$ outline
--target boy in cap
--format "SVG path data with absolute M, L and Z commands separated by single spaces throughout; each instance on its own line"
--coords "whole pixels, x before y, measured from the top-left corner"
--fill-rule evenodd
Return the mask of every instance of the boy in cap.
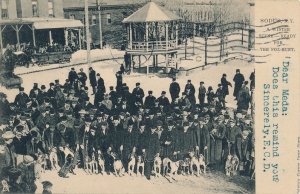
M 180 91 L 180 87 L 178 83 L 176 82 L 176 78 L 172 78 L 172 83 L 170 84 L 169 91 L 171 96 L 172 102 L 174 102 L 176 98 L 180 97 L 179 96 Z
M 204 86 L 204 82 L 202 81 L 201 80 L 200 84 L 198 97 L 201 110 L 202 110 L 202 109 L 204 105 L 206 93 L 206 87 Z
M 43 187 L 43 191 L 42 194 L 52 194 L 52 190 L 53 184 L 49 181 L 43 181 L 42 183 Z

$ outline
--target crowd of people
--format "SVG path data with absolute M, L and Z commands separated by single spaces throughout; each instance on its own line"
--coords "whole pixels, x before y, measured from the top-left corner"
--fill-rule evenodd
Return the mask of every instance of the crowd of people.
M 217 89 L 215 93 L 212 86 L 207 87 L 204 81 L 199 82 L 198 93 L 196 97 L 196 88 L 190 79 L 182 89 L 174 77 L 169 88 L 170 100 L 167 96 L 167 91 L 162 91 L 160 96 L 154 96 L 153 91 L 148 91 L 147 96 L 142 88 L 142 83 L 136 83 L 136 87 L 131 91 L 123 79 L 122 71 L 116 72 L 116 86 L 110 86 L 107 91 L 105 81 L 91 66 L 87 75 L 82 68 L 78 72 L 72 67 L 65 82 L 61 85 L 59 80 L 55 80 L 47 86 L 34 83 L 33 87 L 27 95 L 21 86 L 13 102 L 8 102 L 4 93 L 0 94 L 1 142 L 0 152 L 2 190 L 9 192 L 19 192 L 34 193 L 36 189 L 35 180 L 38 176 L 35 167 L 42 157 L 49 160 L 50 153 L 54 151 L 57 155 L 59 169 L 58 173 L 60 177 L 69 178 L 68 173 L 76 174 L 76 168 L 84 168 L 84 164 L 92 158 L 98 158 L 98 154 L 103 154 L 106 174 L 114 173 L 113 162 L 116 157 L 121 160 L 126 172 L 128 162 L 131 155 L 143 156 L 145 160 L 145 177 L 150 180 L 155 157 L 169 158 L 173 161 L 180 160 L 190 157 L 191 152 L 203 154 L 206 163 L 211 169 L 223 171 L 228 154 L 237 156 L 240 162 L 239 167 L 240 174 L 249 175 L 254 171 L 254 140 L 253 115 L 249 114 L 251 107 L 251 95 L 255 87 L 254 71 L 250 77 L 250 85 L 238 68 L 234 80 L 234 94 L 237 104 L 236 108 L 226 106 L 226 98 L 229 94 L 229 88 L 233 85 L 227 79 L 227 75 L 223 74 Z M 45 164 L 47 170 L 52 170 L 51 161 Z M 89 94 L 89 88 L 91 88 L 94 102 Z M 48 189 L 51 183 L 47 182 Z

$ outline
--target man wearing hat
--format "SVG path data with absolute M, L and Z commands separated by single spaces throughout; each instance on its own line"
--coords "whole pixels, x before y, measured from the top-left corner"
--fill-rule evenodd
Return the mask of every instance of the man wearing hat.
M 86 84 L 87 76 L 83 70 L 83 68 L 80 68 L 80 72 L 78 74 L 78 78 L 81 83 L 82 83 L 82 85 L 86 86 Z
M 227 129 L 226 133 L 226 137 L 228 145 L 223 149 L 225 150 L 224 155 L 226 156 L 228 152 L 232 155 L 235 155 L 236 153 L 236 141 L 237 137 L 241 135 L 242 133 L 242 131 L 240 127 L 236 126 L 235 121 L 232 119 L 230 119 L 229 122 L 229 127 Z M 230 151 L 229 149 L 230 147 Z
M 226 107 L 225 102 L 225 95 L 226 97 L 222 84 L 218 84 L 218 89 L 217 89 L 215 94 L 218 99 L 218 103 L 217 103 L 220 108 L 224 108 Z
M 241 88 L 243 83 L 245 80 L 244 75 L 240 73 L 240 69 L 236 69 L 236 73 L 233 79 L 233 80 L 235 83 L 233 96 L 236 97 L 237 100 L 238 94 Z
M 21 110 L 27 109 L 26 108 L 26 103 L 27 103 L 29 99 L 28 95 L 24 92 L 24 88 L 22 87 L 20 87 L 19 90 L 19 94 L 15 97 L 14 104 L 17 107 Z
M 180 89 L 180 85 L 176 82 L 176 78 L 172 78 L 172 83 L 170 85 L 169 90 L 171 97 L 173 103 L 177 97 L 178 99 L 179 97 Z
M 178 158 L 179 160 L 183 160 L 188 157 L 189 152 L 193 151 L 195 147 L 195 142 L 193 136 L 193 132 L 190 128 L 189 123 L 190 122 L 186 121 L 184 123 L 183 121 L 183 126 L 178 132 L 175 148 L 175 151 L 180 154 L 178 154 Z
M 36 95 L 40 92 L 40 89 L 38 87 L 38 83 L 34 83 L 33 86 L 34 87 L 30 90 L 29 97 L 31 98 Z
M 136 87 L 133 89 L 132 94 L 135 99 L 135 102 L 139 102 L 139 103 L 143 104 L 143 100 L 144 96 L 145 96 L 144 91 L 141 87 L 140 89 L 140 83 L 138 83 L 140 82 L 136 83 Z
M 193 84 L 192 85 L 191 80 L 188 80 L 186 85 L 185 88 L 184 92 L 185 92 L 187 96 L 190 100 L 190 102 L 194 105 L 196 103 L 195 92 L 195 88 Z
M 151 170 L 152 172 L 154 160 L 155 156 L 159 156 L 160 150 L 160 144 L 159 140 L 158 135 L 156 132 L 156 128 L 155 125 L 151 125 L 150 128 L 150 132 L 148 133 L 148 137 L 146 140 L 145 145 L 145 149 L 141 151 L 144 153 L 145 153 L 145 175 L 148 180 L 150 180 Z
M 113 106 L 116 104 L 117 100 L 117 95 L 118 95 L 116 91 L 115 91 L 113 86 L 108 87 L 110 88 L 109 97 L 109 98 L 112 102 Z
M 93 89 L 93 94 L 92 94 L 93 96 L 96 92 L 97 81 L 96 77 L 96 73 L 91 66 L 90 68 L 89 66 L 89 76 L 90 84 Z
M 2 133 L 2 137 L 4 141 L 3 150 L 5 158 L 5 166 L 8 167 L 13 167 L 17 164 L 16 163 L 15 149 L 13 145 L 13 140 L 15 136 L 12 131 L 6 131 L 3 135 Z M 1 146 L 2 148 L 2 145 Z
M 25 193 L 35 193 L 37 187 L 35 183 L 36 178 L 35 171 L 34 167 L 35 169 L 34 163 L 35 161 L 33 157 L 29 155 L 25 155 L 23 156 L 23 160 L 18 166 L 22 173 L 21 176 L 21 181 L 23 185 L 27 185 L 23 188 L 25 189 Z
M 176 159 L 174 157 L 175 146 L 176 140 L 176 135 L 177 129 L 176 129 L 174 121 L 170 120 L 167 124 L 167 129 L 162 131 L 160 139 L 161 145 L 161 152 L 162 158 L 166 158 L 165 157 L 172 159 Z
M 146 108 L 151 110 L 155 105 L 155 101 L 156 99 L 153 95 L 153 91 L 149 90 L 151 91 L 148 91 L 148 95 L 145 99 L 144 105 L 145 107 Z
M 247 130 L 243 130 L 241 134 L 238 135 L 236 141 L 237 150 L 237 155 L 240 161 L 240 165 L 239 167 L 243 174 L 244 173 L 248 172 L 248 170 L 250 162 L 250 158 L 251 148 L 250 144 L 251 140 L 251 133 Z
M 200 82 L 199 91 L 198 98 L 201 110 L 202 110 L 202 109 L 204 106 L 205 99 L 206 93 L 206 87 L 204 86 L 204 82 L 202 81 Z
M 180 100 L 179 101 L 179 105 L 181 109 L 181 110 L 185 111 L 189 111 L 192 107 L 192 105 L 190 100 L 187 96 L 185 92 L 182 92 L 182 96 Z
M 0 93 L 0 111 L 1 109 L 0 114 L 0 120 L 4 119 L 8 119 L 9 115 L 12 114 L 12 111 L 9 103 L 7 99 L 5 98 L 7 98 L 6 94 L 5 94 L 1 92 Z
M 45 85 L 41 85 L 41 90 L 38 95 L 37 98 L 38 103 L 39 101 L 39 105 L 42 105 L 44 103 L 45 99 L 46 98 L 47 98 L 46 86 Z
M 164 91 L 162 91 L 161 96 L 158 98 L 159 106 L 163 106 L 164 110 L 164 111 L 168 111 L 169 109 L 170 104 L 169 100 L 166 96 L 166 92 Z
M 76 69 L 72 67 L 68 75 L 68 78 L 72 86 L 74 83 L 75 79 L 78 79 L 78 76 L 75 70 Z
M 194 131 L 195 143 L 196 145 L 195 150 L 204 155 L 205 158 L 207 163 L 209 163 L 210 159 L 210 135 L 209 130 L 207 125 L 205 125 L 205 119 L 204 117 L 200 117 L 198 120 L 199 125 L 195 128 L 196 130 Z

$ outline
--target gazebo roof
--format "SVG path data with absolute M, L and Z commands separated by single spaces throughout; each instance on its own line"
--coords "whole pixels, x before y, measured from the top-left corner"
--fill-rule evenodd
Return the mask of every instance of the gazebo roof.
M 141 8 L 123 20 L 123 23 L 128 23 L 147 22 L 158 22 L 173 21 L 180 20 L 181 18 L 175 14 L 165 8 L 162 7 L 153 2 L 149 2 Z

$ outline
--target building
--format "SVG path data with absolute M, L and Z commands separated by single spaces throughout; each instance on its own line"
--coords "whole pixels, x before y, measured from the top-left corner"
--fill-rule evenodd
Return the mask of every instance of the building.
M 126 31 L 125 27 L 122 23 L 123 19 L 131 14 L 139 8 L 145 4 L 146 0 L 99 0 L 97 4 L 97 0 L 89 0 L 89 17 L 90 31 L 91 41 L 94 47 L 99 47 L 100 43 L 100 39 L 99 16 L 99 9 L 100 8 L 102 39 L 103 45 L 111 46 L 115 48 L 122 48 L 126 43 Z M 84 0 L 64 0 L 64 17 L 69 19 L 73 19 L 80 20 L 85 26 Z
M 54 42 L 62 45 L 68 44 L 68 30 L 77 30 L 83 27 L 82 23 L 80 21 L 64 19 L 63 8 L 63 0 L 0 0 L 0 13 L 1 17 L 0 24 L 0 47 L 2 52 L 8 45 L 16 45 L 18 51 L 21 44 L 26 43 L 26 44 L 31 43 L 35 47 L 42 45 L 52 45 Z

